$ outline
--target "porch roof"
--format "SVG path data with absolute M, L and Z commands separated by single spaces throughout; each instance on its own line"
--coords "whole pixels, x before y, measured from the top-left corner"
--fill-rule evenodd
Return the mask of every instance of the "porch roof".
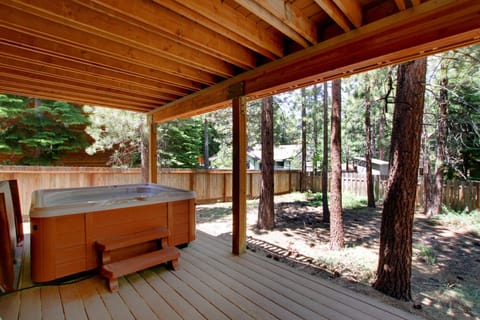
M 252 99 L 383 66 L 478 42 L 480 37 L 480 2 L 473 0 L 293 0 L 289 1 L 225 0 L 146 0 L 128 1 L 106 0 L 4 0 L 0 5 L 0 92 L 146 112 L 152 115 L 155 122 L 194 115 L 230 105 L 232 98 L 244 95 Z

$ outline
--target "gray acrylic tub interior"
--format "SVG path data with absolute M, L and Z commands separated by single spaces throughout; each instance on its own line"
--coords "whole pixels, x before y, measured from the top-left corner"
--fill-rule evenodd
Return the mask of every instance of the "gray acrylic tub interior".
M 155 184 L 129 184 L 125 185 L 118 185 L 94 187 L 55 189 L 46 189 L 34 191 L 32 198 L 32 203 L 30 211 L 30 217 L 47 217 L 104 210 L 166 202 L 177 201 L 195 198 L 195 193 L 191 191 L 173 188 L 167 186 Z

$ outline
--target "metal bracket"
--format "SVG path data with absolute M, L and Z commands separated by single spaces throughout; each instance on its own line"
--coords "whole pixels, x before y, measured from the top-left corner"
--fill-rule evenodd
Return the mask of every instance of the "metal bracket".
M 230 99 L 237 98 L 243 96 L 244 96 L 244 81 L 242 81 L 237 83 L 236 83 L 228 87 L 227 98 Z

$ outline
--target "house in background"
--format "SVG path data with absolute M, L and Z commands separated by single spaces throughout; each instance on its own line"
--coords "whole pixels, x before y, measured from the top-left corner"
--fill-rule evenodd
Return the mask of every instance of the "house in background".
M 274 159 L 275 163 L 274 168 L 276 170 L 283 170 L 298 169 L 301 162 L 301 144 L 294 144 L 292 145 L 282 145 L 274 146 Z M 262 151 L 261 144 L 258 144 L 253 147 L 249 147 L 247 154 L 247 159 L 248 169 L 255 170 L 259 170 L 261 167 L 261 161 Z
M 376 159 L 372 158 L 372 175 L 378 175 L 385 176 L 389 175 L 389 162 L 384 160 Z M 354 166 L 359 174 L 365 174 L 366 172 L 366 161 L 365 157 L 355 157 L 354 156 L 353 161 Z

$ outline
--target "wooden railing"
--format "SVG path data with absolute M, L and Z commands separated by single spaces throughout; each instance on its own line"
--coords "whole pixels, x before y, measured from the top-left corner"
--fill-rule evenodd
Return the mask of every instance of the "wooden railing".
M 129 169 L 106 168 L 66 167 L 14 166 L 0 166 L 0 180 L 11 180 L 16 179 L 18 183 L 23 216 L 28 215 L 31 199 L 31 195 L 34 190 L 55 188 L 84 187 L 123 184 L 142 183 L 141 169 L 137 168 Z M 158 183 L 173 187 L 195 191 L 197 203 L 227 202 L 231 200 L 232 192 L 232 177 L 231 170 L 217 170 L 163 169 L 158 172 Z M 467 208 L 471 210 L 480 208 L 480 182 L 466 182 L 450 181 L 445 184 L 444 197 L 444 205 L 459 210 Z M 297 171 L 276 171 L 274 179 L 275 194 L 283 194 L 299 190 L 301 173 Z M 366 197 L 366 187 L 365 176 L 354 173 L 343 173 L 342 191 Z M 261 171 L 249 171 L 247 173 L 247 198 L 252 199 L 260 196 Z M 375 198 L 379 200 L 383 199 L 387 177 L 374 176 L 374 183 Z M 321 192 L 321 176 L 308 175 L 307 180 L 307 188 L 313 192 Z M 420 185 L 417 192 L 417 205 L 423 205 L 423 190 Z

